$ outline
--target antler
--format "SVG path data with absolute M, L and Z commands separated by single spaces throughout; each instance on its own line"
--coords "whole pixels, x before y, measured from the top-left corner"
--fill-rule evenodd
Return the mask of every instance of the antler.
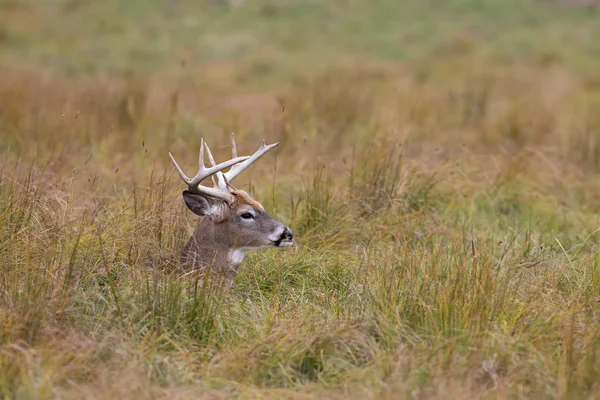
M 217 174 L 222 174 L 220 171 L 241 162 L 249 159 L 251 157 L 240 157 L 234 156 L 232 159 L 216 165 L 209 148 L 202 138 L 199 156 L 199 164 L 200 164 L 198 173 L 191 179 L 184 173 L 169 151 L 169 155 L 182 180 L 188 185 L 190 191 L 193 191 L 230 202 L 232 198 L 230 193 L 225 186 L 224 188 L 220 186 L 211 188 L 199 184 L 206 178 Z M 212 165 L 210 168 L 206 168 L 204 162 L 204 149 L 205 147 Z
M 270 145 L 266 145 L 264 139 L 260 147 L 252 156 L 244 157 L 245 161 L 233 165 L 229 171 L 225 173 L 220 171 L 216 173 L 218 182 L 217 184 L 220 189 L 229 191 L 230 183 L 233 179 L 257 160 L 269 151 L 279 145 L 279 142 Z M 234 133 L 232 133 L 232 155 L 233 159 L 239 158 L 237 155 L 237 147 L 235 142 Z M 207 146 L 207 151 L 209 158 L 209 160 L 213 166 L 216 164 L 210 151 Z
M 217 165 L 209 148 L 202 138 L 199 159 L 199 170 L 195 177 L 191 179 L 184 173 L 169 151 L 169 155 L 182 180 L 188 185 L 190 191 L 193 191 L 230 202 L 232 200 L 231 191 L 233 187 L 229 182 L 252 164 L 270 150 L 279 145 L 278 142 L 270 145 L 266 145 L 264 140 L 258 150 L 251 156 L 246 156 L 238 157 L 234 135 L 232 132 L 232 159 Z M 213 186 L 212 188 L 201 185 L 200 182 L 209 177 L 213 177 Z M 211 166 L 210 168 L 206 168 L 204 162 L 204 149 L 206 149 Z M 222 170 L 231 167 L 229 171 L 223 174 Z M 217 182 L 215 185 L 214 178 L 215 174 L 217 178 Z

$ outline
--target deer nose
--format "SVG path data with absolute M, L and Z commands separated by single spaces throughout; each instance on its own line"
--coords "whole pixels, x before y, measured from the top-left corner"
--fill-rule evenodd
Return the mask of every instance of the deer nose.
M 292 240 L 293 238 L 293 233 L 289 228 L 285 227 L 281 235 L 281 239 L 284 240 Z

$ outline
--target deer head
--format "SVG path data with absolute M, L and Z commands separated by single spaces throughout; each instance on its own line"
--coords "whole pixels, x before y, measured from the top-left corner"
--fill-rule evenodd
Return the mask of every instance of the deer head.
M 186 263 L 205 267 L 210 263 L 219 270 L 231 273 L 241 263 L 244 253 L 248 250 L 291 246 L 293 242 L 293 235 L 292 231 L 267 213 L 262 205 L 244 191 L 236 188 L 230 183 L 233 179 L 266 153 L 278 145 L 278 143 L 267 145 L 263 142 L 258 150 L 251 156 L 238 157 L 234 137 L 232 133 L 232 159 L 217 165 L 208 146 L 202 138 L 199 159 L 199 172 L 191 180 L 183 171 L 170 153 L 169 155 L 182 180 L 188 185 L 188 189 L 183 191 L 183 198 L 188 208 L 196 214 L 203 217 L 194 234 L 184 249 L 182 256 Z M 210 176 L 214 186 L 208 187 L 200 183 Z M 205 149 L 212 167 L 206 168 L 204 161 Z M 222 171 L 230 167 L 228 172 Z

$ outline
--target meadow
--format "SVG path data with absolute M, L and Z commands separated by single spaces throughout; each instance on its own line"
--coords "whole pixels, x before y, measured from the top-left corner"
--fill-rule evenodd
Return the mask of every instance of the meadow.
M 225 1 L 141 0 L 90 2 L 83 0 L 0 0 L 0 398 L 12 399 L 450 399 L 600 399 L 600 21 L 600 6 L 596 1 L 556 0 L 256 0 L 234 5 Z M 294 231 L 296 247 L 249 253 L 230 293 L 216 293 L 197 277 L 158 270 L 156 261 L 181 250 L 198 220 L 182 202 L 183 185 L 168 158 L 169 150 L 186 170 L 195 167 L 202 136 L 220 161 L 230 155 L 230 133 L 235 131 L 239 153 L 253 153 L 263 139 L 281 144 L 235 181 Z

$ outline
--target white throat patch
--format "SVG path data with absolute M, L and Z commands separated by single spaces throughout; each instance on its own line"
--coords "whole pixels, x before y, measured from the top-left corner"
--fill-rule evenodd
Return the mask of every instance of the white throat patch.
M 241 263 L 245 255 L 245 250 L 243 249 L 234 249 L 229 252 L 229 261 L 233 264 L 237 264 Z

